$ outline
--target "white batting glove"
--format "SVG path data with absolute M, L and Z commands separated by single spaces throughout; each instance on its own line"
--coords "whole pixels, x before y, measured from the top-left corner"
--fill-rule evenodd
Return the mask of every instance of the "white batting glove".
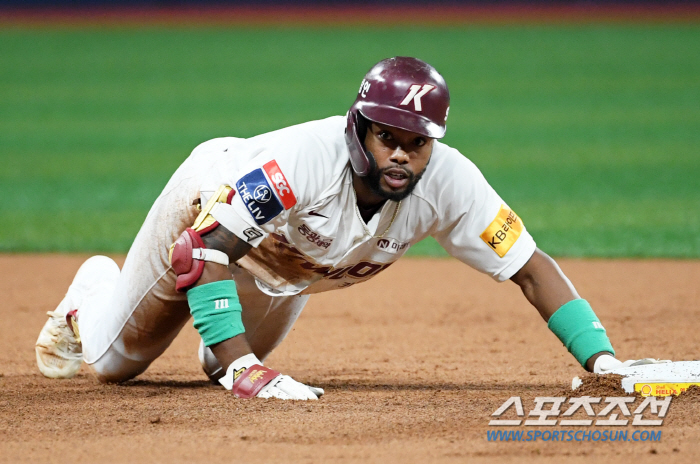
M 319 388 L 310 387 L 297 381 L 286 375 L 279 375 L 259 392 L 257 398 L 276 398 L 286 400 L 317 400 L 320 396 L 324 394 L 324 390 Z
M 605 374 L 620 368 L 638 366 L 649 364 L 659 364 L 672 362 L 669 360 L 661 360 L 650 358 L 646 358 L 638 360 L 628 360 L 624 362 L 618 360 L 611 355 L 605 355 L 605 354 L 598 357 L 595 362 L 593 372 L 597 374 Z
M 236 360 L 229 366 L 225 375 L 219 381 L 227 390 L 231 390 L 236 397 L 245 398 L 257 397 L 262 398 L 276 398 L 286 400 L 315 400 L 324 394 L 324 389 L 311 387 L 296 381 L 290 377 L 268 368 L 264 367 L 255 355 L 251 353 Z

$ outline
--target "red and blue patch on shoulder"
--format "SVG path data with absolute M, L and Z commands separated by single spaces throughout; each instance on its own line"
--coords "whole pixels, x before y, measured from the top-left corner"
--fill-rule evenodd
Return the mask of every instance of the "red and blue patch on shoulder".
M 267 223 L 283 211 L 291 208 L 296 204 L 297 200 L 291 187 L 275 160 L 271 160 L 259 168 L 255 169 L 242 177 L 236 184 L 237 191 L 256 223 L 260 225 Z

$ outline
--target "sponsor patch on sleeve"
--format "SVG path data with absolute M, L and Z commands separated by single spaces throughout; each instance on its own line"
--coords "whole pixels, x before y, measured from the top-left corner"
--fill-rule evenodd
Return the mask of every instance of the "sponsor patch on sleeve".
M 296 198 L 287 180 L 275 160 L 272 160 L 262 166 L 268 177 L 270 179 L 278 197 L 281 201 L 285 210 L 292 208 L 297 202 Z
M 258 168 L 243 176 L 236 184 L 236 189 L 242 200 L 245 205 L 257 224 L 261 225 L 268 222 L 280 213 L 283 209 L 282 205 L 273 192 L 264 174 L 262 169 Z
M 484 230 L 480 236 L 483 241 L 495 252 L 502 258 L 508 252 L 519 237 L 523 229 L 523 224 L 521 219 L 511 209 L 504 205 L 502 205 L 496 217 L 488 227 Z
M 236 189 L 251 215 L 259 225 L 267 223 L 285 209 L 290 209 L 296 204 L 297 200 L 287 180 L 274 159 L 259 168 L 255 169 L 242 177 L 236 184 Z

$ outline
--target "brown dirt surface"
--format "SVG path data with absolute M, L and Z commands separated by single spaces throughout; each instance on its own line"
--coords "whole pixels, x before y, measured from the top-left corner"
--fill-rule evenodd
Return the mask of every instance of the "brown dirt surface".
M 696 462 L 700 452 L 700 403 L 696 392 L 673 402 L 662 427 L 526 427 L 490 427 L 491 414 L 511 396 L 521 396 L 525 415 L 533 409 L 535 397 L 567 396 L 572 377 L 585 375 L 512 282 L 498 284 L 454 260 L 404 259 L 368 282 L 345 290 L 314 295 L 289 336 L 265 363 L 300 380 L 326 389 L 326 395 L 318 402 L 285 402 L 277 400 L 236 400 L 208 382 L 197 361 L 198 335 L 189 323 L 167 352 L 142 375 L 122 385 L 100 385 L 85 365 L 76 379 L 52 380 L 42 377 L 36 368 L 33 345 L 49 311 L 59 302 L 85 255 L 0 255 L 0 284 L 2 324 L 0 330 L 0 462 L 144 462 L 322 462 L 563 462 L 620 461 Z M 700 261 L 640 260 L 560 260 L 561 267 L 599 314 L 621 359 L 652 357 L 677 360 L 698 359 L 697 334 L 700 328 Z M 487 432 L 496 430 L 592 432 L 605 429 L 629 431 L 652 430 L 663 432 L 660 441 L 541 441 L 494 442 L 487 439 Z M 596 395 L 610 396 L 610 391 L 596 390 Z M 501 417 L 514 418 L 513 408 Z
M 693 402 L 700 401 L 700 386 L 694 385 L 690 385 L 687 390 L 678 395 L 676 402 Z
M 689 399 L 700 399 L 700 387 L 696 385 L 691 385 L 686 391 L 681 394 L 682 397 Z
M 611 396 L 625 396 L 629 395 L 624 390 L 621 385 L 622 376 L 614 374 L 599 375 L 588 373 L 579 376 L 583 384 L 573 393 L 577 396 L 590 396 L 594 397 Z M 559 394 L 564 395 L 572 391 L 569 387 Z

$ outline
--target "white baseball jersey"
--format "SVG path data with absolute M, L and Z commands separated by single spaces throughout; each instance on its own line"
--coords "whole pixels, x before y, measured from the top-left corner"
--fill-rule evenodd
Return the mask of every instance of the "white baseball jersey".
M 192 155 L 210 159 L 209 178 L 201 190 L 203 205 L 221 184 L 227 184 L 237 190 L 230 204 L 218 203 L 211 212 L 214 218 L 237 236 L 255 247 L 237 263 L 253 275 L 262 291 L 271 295 L 286 295 L 315 293 L 349 286 L 369 279 L 388 267 L 416 243 L 429 236 L 435 237 L 448 253 L 472 267 L 500 281 L 508 279 L 526 263 L 535 251 L 535 243 L 520 219 L 490 186 L 476 166 L 456 150 L 436 141 L 429 165 L 414 191 L 401 202 L 387 201 L 368 223 L 364 222 L 358 211 L 348 151 L 344 136 L 346 117 L 337 116 L 286 128 L 247 139 L 228 138 L 214 139 L 199 146 Z

